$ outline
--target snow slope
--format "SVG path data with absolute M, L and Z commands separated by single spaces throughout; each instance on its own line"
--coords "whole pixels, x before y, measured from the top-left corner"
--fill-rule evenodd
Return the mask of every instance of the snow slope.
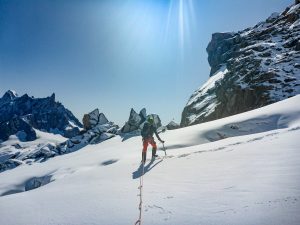
M 146 163 L 144 180 L 143 211 L 143 224 L 191 225 L 238 224 L 245 225 L 262 224 L 284 224 L 293 225 L 300 224 L 300 141 L 300 95 L 288 99 L 256 110 L 214 121 L 180 129 L 168 131 L 160 135 L 166 142 L 168 157 L 151 162 Z M 112 225 L 134 224 L 138 216 L 138 191 L 140 171 L 139 164 L 141 157 L 141 137 L 135 137 L 122 141 L 122 137 L 118 136 L 99 144 L 87 146 L 76 152 L 51 159 L 43 163 L 36 163 L 32 165 L 22 165 L 13 170 L 8 170 L 0 174 L 0 224 L 15 225 L 21 224 L 40 225 L 71 225 L 93 224 Z M 163 156 L 164 152 L 158 151 L 159 155 Z M 42 184 L 40 188 L 29 190 Z M 151 153 L 149 149 L 148 159 Z

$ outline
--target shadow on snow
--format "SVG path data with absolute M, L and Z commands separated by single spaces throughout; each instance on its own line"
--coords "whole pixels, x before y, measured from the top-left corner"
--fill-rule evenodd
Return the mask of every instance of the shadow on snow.
M 155 160 L 151 160 L 145 167 L 144 165 L 144 174 L 145 174 L 151 170 L 156 166 L 159 164 L 164 160 L 162 159 L 158 161 L 154 164 Z M 143 169 L 143 165 L 141 163 L 137 170 L 132 173 L 132 177 L 133 179 L 137 179 L 137 178 L 141 177 Z

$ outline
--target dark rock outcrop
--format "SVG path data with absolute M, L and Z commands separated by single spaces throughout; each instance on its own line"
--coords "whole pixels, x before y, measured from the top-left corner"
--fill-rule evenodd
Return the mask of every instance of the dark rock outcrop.
M 122 128 L 121 131 L 123 133 L 128 133 L 139 129 L 140 124 L 145 121 L 145 119 L 140 115 L 144 115 L 141 113 L 139 114 L 134 111 L 134 109 L 131 109 L 130 112 L 129 118 L 128 120 Z M 142 120 L 144 119 L 144 121 Z
M 58 133 L 66 137 L 71 137 L 78 134 L 82 125 L 73 114 L 60 103 L 55 101 L 55 94 L 53 94 L 49 97 L 43 98 L 38 98 L 30 97 L 26 94 L 20 97 L 13 91 L 7 91 L 0 100 L 0 124 L 2 130 L 4 129 L 6 130 L 5 134 L 1 132 L 2 137 L 6 136 L 6 138 L 0 138 L 5 141 L 9 135 L 14 134 L 19 131 L 17 125 L 16 129 L 11 129 L 14 122 L 11 120 L 18 118 L 19 123 L 22 124 L 26 123 L 33 128 L 48 132 L 54 133 Z
M 295 95 L 300 93 L 300 48 L 299 44 L 300 38 L 300 3 L 287 8 L 282 14 L 274 13 L 263 22 L 239 32 L 221 33 L 216 33 L 212 35 L 212 41 L 207 45 L 208 61 L 211 67 L 210 78 L 200 89 L 196 90 L 189 100 L 182 113 L 181 126 L 187 126 L 217 119 L 258 108 Z
M 136 130 L 139 129 L 139 125 L 143 122 L 141 117 L 140 114 L 136 113 L 134 109 L 131 109 L 129 118 L 128 120 L 123 127 L 122 126 L 121 132 L 126 133 L 128 133 Z
M 97 125 L 102 125 L 109 122 L 103 113 L 99 113 L 99 109 L 96 109 L 91 112 L 87 114 L 84 114 L 83 121 L 83 125 L 85 130 L 88 130 L 96 126 Z
M 147 116 L 145 107 L 140 112 L 139 114 L 134 111 L 136 110 L 132 109 L 131 109 L 129 118 L 128 120 L 122 128 L 121 131 L 123 133 L 128 133 L 139 130 L 142 128 L 144 123 L 147 119 L 147 118 L 151 116 L 154 120 L 154 123 L 157 128 L 161 127 L 162 126 L 161 121 L 158 115 L 154 114 L 151 114 Z
M 208 55 L 208 61 L 211 67 L 210 77 L 211 76 L 220 68 L 220 67 L 223 61 L 224 61 L 231 57 L 232 51 L 228 51 L 231 49 L 234 42 L 232 38 L 234 37 L 234 33 L 215 33 L 212 35 L 212 39 L 211 41 L 208 45 L 206 51 L 207 49 Z
M 2 122 L 0 125 L 0 140 L 7 140 L 10 135 L 17 134 L 20 140 L 25 141 L 32 141 L 36 139 L 36 133 L 32 127 L 26 122 L 21 118 L 19 118 L 17 117 L 5 122 Z

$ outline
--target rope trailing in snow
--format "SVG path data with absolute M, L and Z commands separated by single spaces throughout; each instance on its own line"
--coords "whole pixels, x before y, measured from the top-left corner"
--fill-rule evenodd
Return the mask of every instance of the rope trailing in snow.
M 142 210 L 143 198 L 142 200 L 143 194 L 142 196 L 143 192 L 143 184 L 144 168 L 144 162 L 142 162 L 142 173 L 140 177 L 140 184 L 138 188 L 140 191 L 139 195 L 140 199 L 139 205 L 138 210 L 139 208 L 139 217 L 137 221 L 136 221 L 134 225 L 142 225 Z M 165 145 L 164 147 L 164 143 L 162 143 L 164 152 L 165 152 L 165 157 L 167 157 Z
M 142 205 L 143 201 L 142 197 L 144 196 L 142 196 L 143 190 L 143 184 L 144 168 L 144 162 L 142 162 L 142 175 L 140 177 L 140 184 L 138 188 L 140 191 L 140 195 L 139 193 L 140 198 L 139 209 L 139 218 L 135 223 L 135 225 L 142 225 Z

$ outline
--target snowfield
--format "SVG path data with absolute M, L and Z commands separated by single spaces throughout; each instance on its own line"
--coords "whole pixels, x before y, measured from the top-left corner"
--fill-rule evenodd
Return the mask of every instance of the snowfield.
M 277 224 L 292 225 L 300 225 L 300 95 L 259 109 L 207 123 L 161 133 L 161 138 L 166 141 L 167 157 L 164 157 L 164 151 L 157 151 L 161 158 L 154 161 L 147 161 L 145 168 L 143 195 L 143 213 L 142 224 L 149 225 L 163 224 L 170 225 L 273 225 Z M 43 163 L 25 164 L 13 169 L 0 173 L 0 224 L 11 225 L 100 225 L 120 225 L 134 224 L 138 217 L 140 165 L 142 144 L 141 137 L 134 137 L 124 140 L 118 136 L 99 144 L 87 146 L 76 152 L 53 158 Z M 148 159 L 152 149 L 148 148 Z

